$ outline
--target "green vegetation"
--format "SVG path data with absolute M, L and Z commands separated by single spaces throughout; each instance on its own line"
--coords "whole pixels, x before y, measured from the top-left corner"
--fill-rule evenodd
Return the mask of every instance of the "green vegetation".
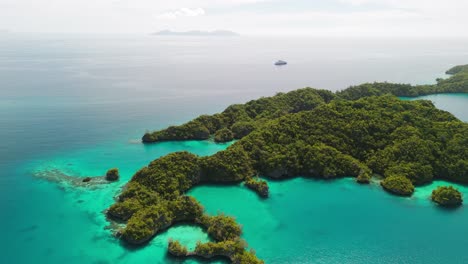
M 414 186 L 410 180 L 404 176 L 398 175 L 393 175 L 386 178 L 382 181 L 381 182 L 382 187 L 389 192 L 397 195 L 404 196 L 410 196 L 413 194 L 414 190 Z
M 379 96 L 387 94 L 391 94 L 397 96 L 406 96 L 411 97 L 420 95 L 416 87 L 406 84 L 382 83 L 376 82 L 374 83 L 367 83 L 356 86 L 352 86 L 344 90 L 337 93 L 338 97 L 343 99 L 350 100 L 356 100 L 364 97 L 373 96 Z M 421 86 L 421 88 L 426 89 L 426 88 Z
M 237 145 L 228 147 L 229 151 L 222 151 L 208 157 L 200 158 L 199 162 L 201 169 L 200 177 L 203 182 L 239 182 L 254 174 L 253 162 L 248 154 L 241 145 Z
M 206 258 L 211 258 L 217 256 L 226 257 L 230 259 L 232 263 L 237 264 L 263 264 L 264 262 L 258 259 L 253 251 L 246 251 L 246 242 L 238 238 L 237 239 L 218 242 L 214 242 L 202 243 L 198 242 L 196 246 L 195 251 L 190 254 L 200 256 Z
M 445 72 L 447 73 L 445 74 L 453 75 L 458 74 L 462 72 L 468 72 L 468 65 L 460 65 L 453 67 Z
M 120 176 L 119 175 L 119 170 L 117 168 L 113 168 L 109 170 L 108 170 L 106 174 L 106 180 L 111 181 L 116 181 L 118 180 Z
M 331 179 L 339 177 L 354 177 L 358 183 L 369 183 L 372 175 L 377 174 L 386 178 L 380 183 L 385 190 L 395 194 L 408 196 L 413 193 L 416 186 L 428 183 L 436 178 L 468 183 L 468 124 L 460 121 L 449 113 L 438 109 L 429 101 L 401 101 L 396 96 L 445 91 L 466 91 L 468 84 L 465 70 L 455 70 L 456 74 L 446 80 L 440 80 L 435 86 L 413 86 L 394 84 L 366 84 L 350 88 L 336 94 L 327 91 L 308 88 L 251 101 L 243 105 L 232 105 L 220 114 L 201 116 L 183 125 L 147 134 L 143 137 L 144 143 L 166 140 L 206 139 L 214 135 L 221 141 L 234 138 L 239 140 L 225 150 L 208 157 L 201 157 L 185 152 L 173 153 L 155 160 L 137 172 L 126 186 L 116 202 L 107 210 L 110 218 L 126 221 L 127 225 L 120 233 L 122 238 L 129 243 L 140 244 L 146 242 L 160 231 L 180 221 L 195 223 L 205 227 L 209 235 L 217 241 L 198 245 L 193 254 L 206 257 L 225 256 L 235 263 L 261 263 L 239 238 L 241 229 L 234 219 L 223 215 L 209 216 L 205 214 L 201 205 L 193 198 L 185 195 L 190 188 L 201 183 L 235 183 L 245 181 L 245 185 L 262 195 L 268 193 L 268 184 L 253 177 L 257 175 L 273 178 L 285 178 L 298 176 Z M 173 244 L 173 248 L 177 253 L 180 245 Z
M 449 207 L 454 207 L 459 206 L 463 203 L 462 195 L 458 190 L 451 186 L 442 186 L 444 187 L 439 187 L 432 192 L 431 199 L 436 203 L 442 206 Z
M 219 143 L 232 141 L 234 138 L 234 136 L 231 130 L 227 128 L 222 128 L 215 133 L 215 137 L 214 138 L 215 142 L 219 142 Z
M 418 85 L 386 83 L 367 83 L 356 86 L 352 86 L 335 94 L 329 91 L 306 88 L 297 90 L 287 93 L 280 93 L 271 97 L 265 97 L 242 104 L 231 105 L 221 113 L 212 115 L 203 115 L 189 122 L 179 126 L 172 126 L 160 131 L 148 132 L 142 138 L 142 142 L 147 143 L 172 140 L 208 140 L 213 134 L 216 142 L 226 142 L 235 139 L 241 139 L 268 121 L 288 114 L 311 110 L 334 99 L 355 100 L 365 97 L 378 96 L 389 94 L 401 97 L 413 97 L 431 94 L 444 93 L 468 93 L 468 65 L 460 65 L 449 69 L 446 73 L 452 75 L 449 79 L 437 79 L 437 84 L 431 85 Z
M 187 248 L 183 246 L 177 241 L 169 240 L 168 251 L 173 255 L 179 257 L 183 257 L 196 255 L 204 258 L 223 257 L 229 258 L 232 263 L 247 264 L 263 263 L 263 261 L 259 260 L 252 251 L 246 251 L 247 245 L 244 240 L 240 239 L 240 236 L 242 232 L 241 227 L 235 222 L 234 218 L 223 215 L 213 216 L 204 215 L 197 220 L 207 231 L 208 233 L 216 242 L 211 242 L 205 243 L 197 242 L 196 249 L 192 252 L 188 252 Z
M 211 115 L 203 115 L 185 124 L 178 126 L 172 126 L 164 130 L 146 133 L 141 140 L 146 143 L 173 140 L 207 140 L 211 135 L 215 135 L 215 141 L 218 137 L 220 142 L 225 142 L 232 138 L 239 139 L 247 135 L 260 125 L 274 118 L 288 114 L 312 109 L 319 105 L 327 103 L 336 96 L 331 92 L 326 90 L 319 90 L 310 88 L 306 88 L 287 93 L 279 93 L 272 97 L 265 97 L 257 100 L 253 100 L 245 104 L 239 104 L 230 106 L 220 114 Z M 228 129 L 218 133 L 216 133 L 223 129 Z M 232 136 L 229 132 L 232 131 Z
M 134 212 L 127 222 L 127 224 L 121 235 L 128 242 L 132 244 L 140 244 L 147 241 L 157 233 L 167 228 L 177 222 L 194 221 L 203 214 L 203 209 L 199 203 L 194 198 L 186 196 L 181 196 L 174 200 L 160 200 L 158 203 L 145 206 Z
M 248 175 L 252 172 L 250 166 L 244 167 L 242 163 L 251 164 L 245 157 L 238 156 L 239 152 L 234 147 L 231 153 L 222 152 L 210 157 L 199 157 L 187 152 L 181 152 L 173 153 L 152 162 L 134 175 L 121 194 L 117 202 L 108 209 L 107 213 L 110 218 L 127 222 L 125 228 L 120 231 L 120 237 L 130 244 L 141 244 L 146 242 L 159 232 L 178 222 L 190 222 L 202 225 L 211 237 L 220 243 L 207 244 L 218 249 L 227 245 L 240 242 L 241 228 L 233 218 L 224 215 L 212 216 L 206 215 L 202 206 L 192 197 L 182 195 L 190 188 L 201 181 L 209 181 L 217 175 L 224 178 L 218 181 L 237 181 L 237 175 Z M 241 250 L 237 247 L 235 252 L 233 247 L 225 247 L 224 255 L 230 258 L 250 258 L 255 257 L 243 252 L 247 249 L 243 246 Z M 169 243 L 169 251 L 176 256 L 185 256 L 195 253 L 187 253 L 179 243 L 174 241 Z M 223 255 L 216 251 L 212 256 Z M 203 255 L 207 258 L 211 255 Z
M 196 247 L 194 252 L 198 255 L 203 257 L 206 258 L 211 258 L 217 256 L 222 256 L 230 258 L 232 252 L 238 252 L 243 250 L 243 246 L 240 246 L 241 243 L 236 241 L 228 241 L 224 242 L 215 242 L 201 243 L 197 243 Z
M 240 139 L 246 136 L 256 129 L 256 123 L 254 122 L 244 122 L 241 121 L 234 123 L 231 128 L 235 139 Z
M 232 257 L 232 263 L 237 264 L 263 264 L 264 262 L 260 260 L 256 257 L 255 251 L 252 250 L 248 251 L 245 250 L 241 253 L 237 254 Z
M 257 179 L 259 178 L 250 177 L 249 178 L 245 180 L 245 186 L 257 192 L 261 197 L 266 198 L 269 196 L 269 188 L 267 182 L 263 180 Z
M 171 239 L 170 238 L 168 245 L 168 250 L 171 255 L 178 257 L 182 257 L 187 256 L 188 252 L 187 247 L 181 245 L 179 241 L 175 241 Z
M 194 251 L 188 253 L 186 248 L 182 246 L 177 242 L 169 241 L 168 251 L 172 254 L 179 257 L 196 255 L 204 258 L 223 257 L 229 258 L 232 263 L 245 264 L 262 264 L 264 261 L 259 260 L 252 251 L 246 251 L 247 245 L 240 237 L 241 233 L 241 228 L 232 217 L 224 216 L 226 215 L 210 216 L 204 215 L 199 219 L 200 224 L 204 226 L 208 233 L 217 242 L 202 243 L 198 242 Z
M 168 141 L 171 140 L 187 140 L 191 139 L 196 140 L 204 140 L 210 138 L 210 132 L 202 122 L 196 120 L 181 126 L 172 126 L 168 128 L 163 131 L 159 131 L 154 133 L 147 133 L 143 136 L 142 141 L 145 142 Z
M 365 171 L 367 172 L 361 173 L 356 177 L 356 182 L 360 184 L 369 184 L 371 181 L 372 176 L 371 175 L 369 171 Z
M 240 237 L 242 231 L 240 226 L 236 222 L 234 218 L 227 216 L 223 215 L 213 216 L 208 216 L 204 215 L 200 220 L 200 223 L 207 228 L 207 233 L 217 241 L 222 241 L 235 240 Z
M 401 97 L 413 97 L 432 94 L 445 93 L 468 93 L 468 65 L 454 67 L 446 72 L 448 74 L 454 75 L 447 79 L 437 79 L 437 84 L 431 85 L 420 85 L 414 86 L 409 84 L 379 83 L 367 83 L 350 87 L 340 92 L 337 92 L 337 97 L 348 100 L 356 100 L 364 97 L 373 96 L 379 96 L 387 94 L 390 94 Z

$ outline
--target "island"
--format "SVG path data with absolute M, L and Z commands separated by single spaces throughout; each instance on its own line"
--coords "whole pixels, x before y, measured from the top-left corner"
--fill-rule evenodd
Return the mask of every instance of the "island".
M 380 83 L 367 83 L 356 86 L 352 86 L 342 91 L 336 93 L 326 90 L 310 89 L 302 89 L 291 92 L 287 94 L 279 93 L 275 96 L 262 98 L 257 100 L 253 100 L 244 104 L 231 105 L 221 113 L 213 115 L 203 115 L 185 124 L 178 126 L 172 126 L 160 131 L 148 132 L 142 138 L 143 143 L 148 143 L 164 141 L 187 140 L 203 140 L 208 139 L 216 134 L 220 130 L 225 128 L 230 129 L 235 139 L 239 139 L 247 135 L 251 132 L 259 125 L 271 119 L 284 115 L 297 112 L 311 110 L 321 103 L 327 103 L 334 99 L 353 100 L 357 100 L 364 97 L 375 96 L 379 96 L 389 94 L 401 97 L 414 97 L 431 94 L 446 93 L 468 93 L 468 65 L 461 65 L 448 69 L 447 74 L 453 75 L 447 79 L 439 79 L 437 84 L 431 85 L 421 85 L 415 86 L 408 84 Z
M 381 186 L 386 190 L 391 193 L 402 196 L 410 196 L 413 194 L 414 190 L 414 186 L 412 182 L 408 177 L 401 175 L 391 175 L 382 180 L 381 182 Z
M 441 206 L 448 207 L 457 207 L 461 205 L 463 201 L 462 196 L 462 195 L 458 190 L 451 186 L 442 186 L 440 187 L 439 187 L 433 191 L 431 197 L 432 201 L 436 203 Z
M 190 252 L 177 241 L 170 241 L 168 247 L 170 254 L 181 257 L 196 255 L 208 258 L 221 255 L 234 263 L 262 263 L 240 238 L 241 229 L 234 219 L 223 214 L 212 216 L 205 213 L 202 206 L 193 197 L 187 196 L 187 191 L 196 185 L 208 183 L 237 184 L 241 182 L 264 197 L 268 197 L 268 183 L 257 176 L 275 179 L 302 177 L 332 179 L 343 177 L 352 177 L 360 184 L 370 183 L 372 178 L 381 179 L 382 189 L 396 195 L 411 196 L 415 188 L 439 178 L 453 182 L 468 183 L 468 125 L 447 112 L 436 108 L 432 102 L 424 100 L 407 101 L 401 100 L 396 96 L 415 96 L 434 93 L 468 93 L 468 65 L 450 71 L 453 76 L 434 85 L 413 86 L 404 84 L 370 83 L 352 87 L 335 93 L 325 90 L 307 88 L 250 101 L 245 104 L 231 105 L 221 113 L 201 116 L 185 124 L 145 134 L 142 139 L 145 144 L 170 140 L 213 140 L 219 142 L 236 139 L 227 149 L 210 156 L 201 157 L 187 152 L 176 152 L 157 159 L 135 173 L 115 202 L 106 212 L 110 219 L 126 223 L 116 234 L 127 243 L 142 245 L 160 232 L 179 222 L 190 223 L 202 226 L 214 241 L 196 246 L 195 252 Z M 434 200 L 439 201 L 456 197 L 443 191 L 435 191 Z
M 113 169 L 109 169 L 106 173 L 106 180 L 111 181 L 117 181 L 119 178 L 120 177 L 118 168 L 111 168 Z
M 261 197 L 266 198 L 269 196 L 269 187 L 266 181 L 264 180 L 259 179 L 256 177 L 250 177 L 245 180 L 245 186 L 246 186 L 251 189 L 258 193 Z
M 205 31 L 196 30 L 190 31 L 178 31 L 165 30 L 157 32 L 151 34 L 157 36 L 209 36 L 228 37 L 239 36 L 239 34 L 235 32 L 226 30 Z

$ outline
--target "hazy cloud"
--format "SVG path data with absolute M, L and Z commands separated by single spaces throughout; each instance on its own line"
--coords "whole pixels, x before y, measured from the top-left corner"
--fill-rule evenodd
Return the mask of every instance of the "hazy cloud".
M 160 13 L 157 17 L 159 19 L 175 19 L 178 17 L 192 17 L 201 16 L 205 15 L 206 11 L 202 8 L 196 8 L 192 9 L 188 8 L 181 8 L 177 10 Z
M 466 29 L 468 22 L 468 0 L 336 0 L 322 1 L 298 0 L 117 0 L 0 0 L 0 26 L 12 31 L 35 32 L 102 33 L 145 33 L 168 29 L 180 31 L 193 30 L 207 30 L 224 29 L 236 31 L 244 35 L 253 34 L 299 35 L 366 36 L 447 36 L 468 37 Z

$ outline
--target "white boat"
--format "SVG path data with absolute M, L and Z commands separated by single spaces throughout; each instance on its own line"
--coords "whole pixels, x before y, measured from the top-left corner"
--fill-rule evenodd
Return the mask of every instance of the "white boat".
M 275 65 L 279 66 L 280 65 L 286 65 L 287 63 L 288 62 L 281 60 L 277 60 L 279 61 L 275 62 Z

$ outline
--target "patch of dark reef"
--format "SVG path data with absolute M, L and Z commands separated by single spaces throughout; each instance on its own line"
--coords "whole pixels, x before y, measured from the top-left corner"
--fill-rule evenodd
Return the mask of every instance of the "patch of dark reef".
M 110 169 L 106 172 L 105 179 L 108 181 L 115 181 L 119 180 L 120 176 L 118 168 L 113 168 L 111 169 Z
M 68 187 L 83 188 L 94 189 L 104 185 L 112 183 L 117 180 L 111 180 L 106 176 L 87 176 L 83 177 L 79 176 L 72 176 L 65 173 L 57 169 L 53 168 L 54 169 L 49 169 L 37 171 L 33 171 L 33 176 L 47 181 L 55 183 L 62 187 Z

